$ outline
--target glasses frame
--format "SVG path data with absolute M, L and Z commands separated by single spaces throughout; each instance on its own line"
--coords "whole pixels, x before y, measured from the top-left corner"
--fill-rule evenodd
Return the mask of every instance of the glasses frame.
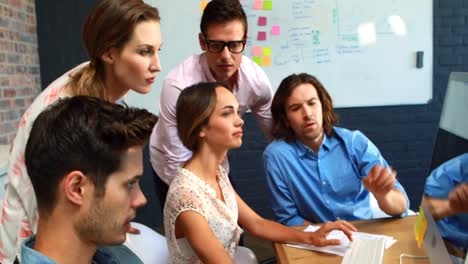
M 203 34 L 203 38 L 207 46 L 207 50 L 211 52 L 211 53 L 218 54 L 222 52 L 227 45 L 229 52 L 233 53 L 234 54 L 238 54 L 242 53 L 245 49 L 246 44 L 246 40 L 245 39 L 241 40 L 230 41 L 212 40 L 207 40 Z M 231 50 L 230 44 L 232 44 L 233 43 L 240 43 L 242 44 L 242 48 L 239 52 L 235 52 Z M 223 46 L 222 47 L 219 51 L 214 51 L 211 49 L 210 48 L 210 44 L 213 43 L 222 43 Z

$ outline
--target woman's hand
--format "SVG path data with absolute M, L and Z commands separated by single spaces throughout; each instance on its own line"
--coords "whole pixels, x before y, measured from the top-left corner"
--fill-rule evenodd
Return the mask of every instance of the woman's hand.
M 313 232 L 304 232 L 306 236 L 306 243 L 316 246 L 320 246 L 339 245 L 340 241 L 337 239 L 327 239 L 326 237 L 328 233 L 334 230 L 339 230 L 343 231 L 346 236 L 352 241 L 352 232 L 357 231 L 357 229 L 350 223 L 343 220 L 339 220 L 334 222 L 327 222 L 322 225 L 317 231 Z

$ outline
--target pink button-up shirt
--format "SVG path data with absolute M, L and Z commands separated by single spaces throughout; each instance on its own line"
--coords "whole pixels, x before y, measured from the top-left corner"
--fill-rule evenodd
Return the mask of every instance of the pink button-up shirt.
M 191 85 L 201 82 L 216 82 L 209 68 L 205 54 L 191 56 L 177 66 L 167 75 L 163 85 L 160 103 L 160 115 L 157 123 L 153 130 L 150 141 L 150 155 L 153 168 L 161 179 L 168 184 L 169 184 L 178 173 L 178 169 L 182 164 L 190 159 L 192 155 L 191 151 L 184 147 L 178 136 L 176 124 L 176 110 L 175 106 L 178 98 L 182 90 Z M 271 125 L 272 121 L 270 107 L 271 109 L 272 89 L 269 80 L 264 71 L 255 63 L 247 57 L 243 56 L 241 64 L 238 72 L 238 83 L 233 92 L 240 104 L 239 111 L 241 115 L 250 109 L 260 126 L 265 135 L 270 135 Z M 227 161 L 223 164 L 226 171 L 229 172 L 229 167 Z

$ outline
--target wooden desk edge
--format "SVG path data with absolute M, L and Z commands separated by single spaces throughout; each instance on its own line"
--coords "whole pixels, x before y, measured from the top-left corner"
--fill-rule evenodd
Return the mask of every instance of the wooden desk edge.
M 282 243 L 272 242 L 274 249 L 277 261 L 277 263 L 282 264 L 286 264 L 281 261 L 283 259 L 287 259 L 286 254 L 284 250 L 285 243 Z M 292 228 L 299 230 L 302 230 L 306 227 L 304 226 L 293 226 Z
M 281 264 L 285 264 L 280 260 L 285 259 L 286 259 L 286 255 L 283 247 L 282 244 L 277 243 L 273 243 L 274 250 L 277 258 L 276 258 L 278 263 Z

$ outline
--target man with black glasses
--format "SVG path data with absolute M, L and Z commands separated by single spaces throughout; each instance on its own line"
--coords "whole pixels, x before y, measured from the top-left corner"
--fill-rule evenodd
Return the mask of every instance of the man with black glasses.
M 176 67 L 167 75 L 163 85 L 161 97 L 159 121 L 153 130 L 150 141 L 150 153 L 152 166 L 156 173 L 155 177 L 156 193 L 160 197 L 161 207 L 163 207 L 167 190 L 167 186 L 178 173 L 178 167 L 191 158 L 192 153 L 182 145 L 177 133 L 175 110 L 175 105 L 181 91 L 191 85 L 201 82 L 221 82 L 228 83 L 240 104 L 239 110 L 241 115 L 250 109 L 265 135 L 269 136 L 271 124 L 271 115 L 270 110 L 272 95 L 271 85 L 264 71 L 250 59 L 242 55 L 246 44 L 247 34 L 247 18 L 238 0 L 213 0 L 206 7 L 201 18 L 199 38 L 200 47 L 204 52 L 198 55 L 192 55 Z M 227 160 L 224 164 L 225 170 L 229 171 Z

